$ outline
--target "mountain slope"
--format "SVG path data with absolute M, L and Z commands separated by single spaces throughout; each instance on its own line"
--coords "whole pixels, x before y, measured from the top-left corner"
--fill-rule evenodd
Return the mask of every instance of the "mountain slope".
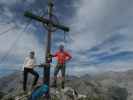
M 79 100 L 76 98 L 85 98 L 81 100 L 133 100 L 133 88 L 132 90 L 133 84 L 133 71 L 129 71 L 125 72 L 112 72 L 104 73 L 97 75 L 93 76 L 87 75 L 80 77 L 72 77 L 71 79 L 70 75 L 68 80 L 68 77 L 66 83 L 66 87 L 63 91 L 59 88 L 55 89 L 51 88 L 51 96 L 54 98 L 51 100 Z M 4 96 L 2 100 L 11 100 L 12 97 L 14 99 L 15 97 L 21 94 L 22 90 L 22 77 L 20 72 L 17 72 L 9 76 L 1 78 L 0 81 L 0 92 L 3 93 Z M 30 84 L 31 84 L 29 80 L 28 85 L 29 89 L 31 87 Z M 0 96 L 1 98 L 3 97 L 1 96 Z M 26 99 L 21 99 L 24 100 Z M 32 78 L 31 76 L 30 78 Z M 9 98 L 11 99 L 8 99 Z

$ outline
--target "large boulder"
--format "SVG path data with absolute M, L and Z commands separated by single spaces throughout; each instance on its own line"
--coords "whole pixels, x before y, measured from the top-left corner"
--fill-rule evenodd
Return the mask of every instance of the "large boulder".
M 109 96 L 107 96 L 113 100 L 127 100 L 128 96 L 128 92 L 126 88 L 118 87 L 119 86 L 115 86 L 108 88 L 108 92 Z

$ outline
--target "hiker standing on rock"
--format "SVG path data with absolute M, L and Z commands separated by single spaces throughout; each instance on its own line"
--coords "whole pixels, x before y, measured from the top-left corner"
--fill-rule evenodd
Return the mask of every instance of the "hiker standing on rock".
M 32 53 L 31 51 L 28 57 L 27 56 L 24 62 L 23 69 L 24 67 L 23 78 L 23 89 L 25 92 L 27 88 L 26 87 L 27 83 L 28 73 L 32 73 L 30 74 L 34 75 L 34 80 L 32 86 L 33 87 L 36 85 L 39 77 L 39 75 L 34 69 L 35 66 L 36 68 L 36 64 L 35 53 L 33 50 Z
M 65 69 L 66 65 L 66 61 L 68 61 L 72 58 L 70 54 L 66 51 L 65 52 L 64 47 L 65 46 L 61 45 L 60 44 L 59 49 L 54 55 L 51 56 L 54 57 L 55 57 L 57 61 L 57 64 L 54 71 L 54 81 L 52 85 L 53 87 L 57 87 L 57 81 L 56 83 L 57 79 L 57 75 L 60 70 L 61 70 L 62 78 L 62 80 L 61 87 L 64 88 L 65 80 L 65 71 L 66 67 Z

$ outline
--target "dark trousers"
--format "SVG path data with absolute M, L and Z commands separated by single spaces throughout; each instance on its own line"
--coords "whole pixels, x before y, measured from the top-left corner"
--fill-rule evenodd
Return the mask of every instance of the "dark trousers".
M 59 71 L 61 71 L 62 79 L 62 88 L 64 88 L 65 80 L 65 73 L 66 67 L 65 69 L 65 64 L 60 64 L 58 63 L 55 68 L 54 73 L 54 84 L 56 87 L 57 74 L 58 76 Z
M 25 91 L 27 89 L 26 85 L 27 83 L 28 73 L 32 73 L 30 74 L 34 75 L 34 80 L 32 86 L 35 86 L 37 83 L 39 76 L 39 74 L 35 71 L 32 69 L 28 68 L 24 68 L 23 77 L 23 90 Z

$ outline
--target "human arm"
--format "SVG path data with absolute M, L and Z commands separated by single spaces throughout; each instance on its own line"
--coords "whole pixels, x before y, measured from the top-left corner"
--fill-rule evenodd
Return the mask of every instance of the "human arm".
M 72 56 L 67 52 L 65 52 L 66 58 L 65 57 L 66 61 L 68 61 L 72 59 Z
M 52 57 L 57 57 L 58 53 L 57 51 L 55 54 L 51 54 Z
M 24 69 L 26 65 L 28 58 L 27 56 L 24 60 L 24 62 L 23 62 L 21 71 L 24 71 Z

